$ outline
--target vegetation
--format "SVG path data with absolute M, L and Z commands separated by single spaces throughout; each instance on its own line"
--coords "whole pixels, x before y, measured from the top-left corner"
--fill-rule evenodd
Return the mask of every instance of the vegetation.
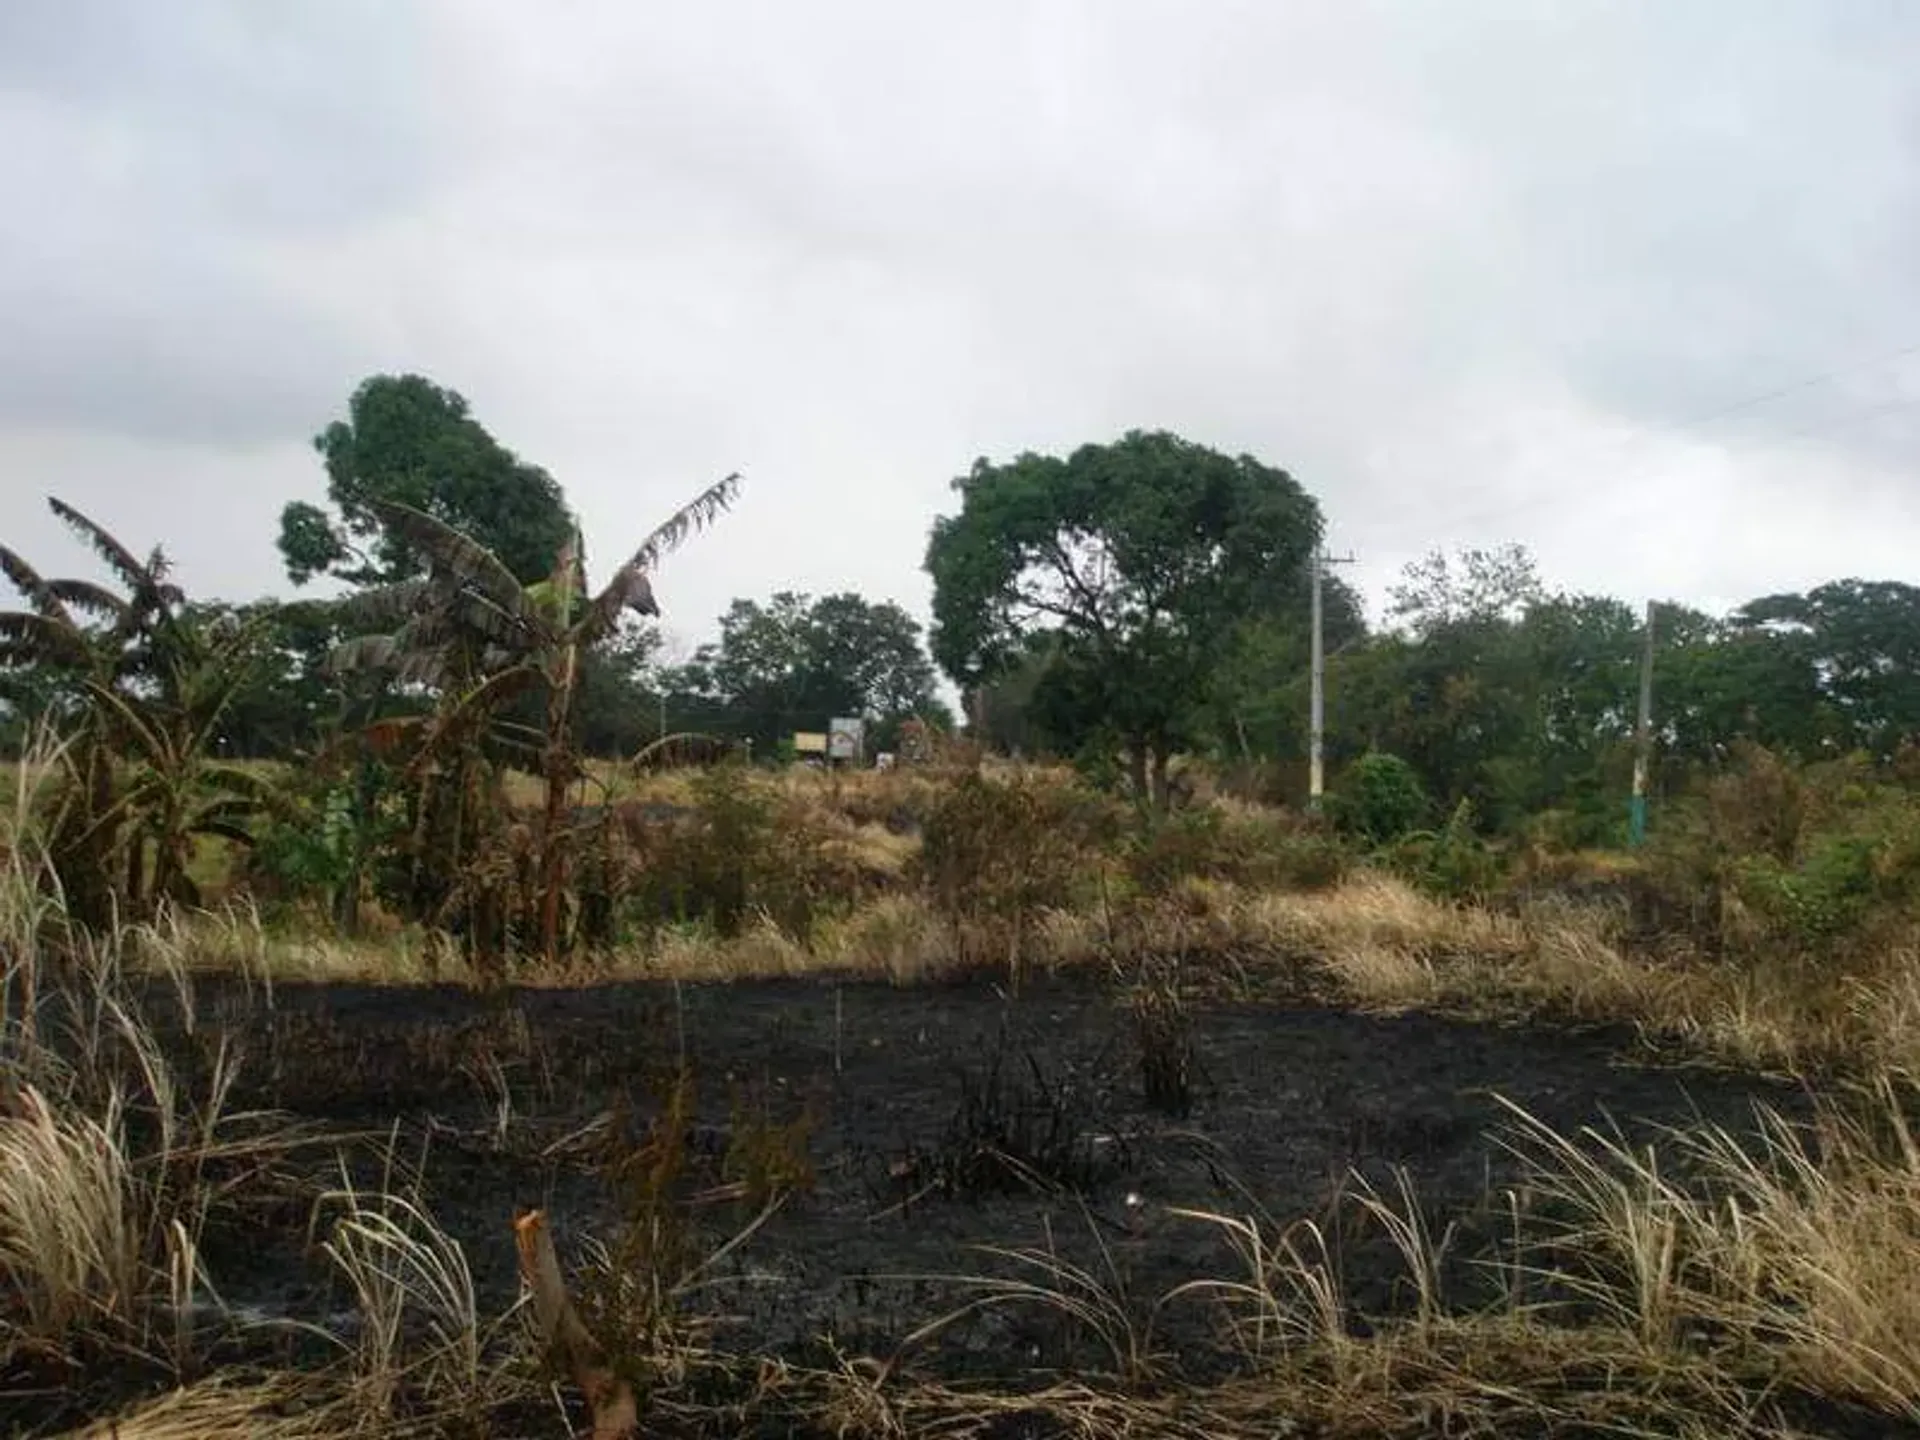
M 559 483 L 492 440 L 457 395 L 417 376 L 376 376 L 320 438 L 331 508 L 289 506 L 280 545 L 290 578 L 338 581 L 337 597 L 239 606 L 187 600 L 166 566 L 56 499 L 105 579 L 51 578 L 0 546 L 19 607 L 0 614 L 10 774 L 0 818 L 0 1399 L 63 1394 L 61 1424 L 118 1410 L 119 1434 L 482 1434 L 538 1431 L 556 1374 L 595 1402 L 602 1434 L 629 1427 L 882 1436 L 1031 1429 L 1089 1434 L 1807 1434 L 1920 1423 L 1920 1258 L 1912 1077 L 1920 1071 L 1920 589 L 1848 579 L 1710 617 L 1667 604 L 1655 614 L 1656 802 L 1646 845 L 1622 844 L 1643 619 L 1617 599 L 1551 592 L 1520 548 L 1433 557 L 1408 571 L 1385 630 L 1369 634 L 1352 593 L 1328 585 L 1330 803 L 1299 803 L 1306 559 L 1322 539 L 1319 505 L 1285 472 L 1158 433 L 972 469 L 931 537 L 932 651 L 900 607 L 850 594 L 738 600 L 689 663 L 661 663 L 651 573 L 735 499 L 731 476 L 672 514 L 595 590 Z M 1208 1028 L 1282 1003 L 1610 1031 L 1622 1049 L 1799 1080 L 1806 1113 L 1766 1107 L 1747 1131 L 1701 1121 L 1644 1144 L 1508 1108 L 1494 1145 L 1519 1178 L 1472 1216 L 1431 1214 L 1414 1176 L 1352 1171 L 1313 1213 L 1271 1213 L 1216 1159 L 1212 1191 L 1097 1209 L 1131 1152 L 1219 1113 Z M 890 1219 L 1031 1195 L 1083 1207 L 1089 1239 L 1008 1234 L 961 1273 L 914 1277 L 912 1323 L 808 1350 L 739 1348 L 708 1287 L 830 1176 L 810 1147 L 835 1087 L 783 1091 L 757 1063 L 705 1071 L 687 1037 L 686 986 L 803 976 L 832 994 L 832 1029 L 755 1037 L 840 1077 L 860 1041 L 841 1025 L 841 991 L 860 979 L 1004 993 L 1004 1017 L 1098 1003 L 1125 1064 L 1090 1079 L 1066 1042 L 969 1054 L 954 1107 L 878 1158 L 873 1209 Z M 488 1097 L 482 1133 L 396 1113 L 378 1145 L 323 1105 L 379 1048 L 362 1020 L 278 1008 L 291 982 L 470 983 L 494 1006 L 457 1035 L 422 1028 L 408 1070 Z M 471 1175 L 591 1176 L 618 1218 L 587 1245 L 540 1213 L 494 1237 L 524 1267 L 530 1313 L 492 1305 L 484 1265 L 434 1210 L 433 1147 L 484 1156 Z M 310 1227 L 349 1314 L 263 1321 L 228 1299 L 222 1267 L 275 1224 Z M 512 994 L 614 979 L 657 984 L 662 1008 L 638 1034 L 541 1040 Z M 913 759 L 887 772 L 792 765 L 781 743 L 847 713 Z M 556 1067 L 596 1077 L 631 1055 L 620 1106 L 584 1119 L 557 1098 Z M 924 1357 L 983 1315 L 1014 1328 L 985 1344 L 1000 1368 L 968 1378 Z M 1212 1268 L 1145 1295 L 1134 1266 L 1157 1246 Z M 636 761 L 678 731 L 697 731 L 712 763 L 690 770 Z M 1395 1261 L 1384 1300 L 1348 1271 L 1366 1242 Z M 949 734 L 933 663 L 966 689 L 969 735 Z M 704 1093 L 729 1101 L 722 1133 L 702 1136 Z M 1004 1363 L 1011 1334 L 1034 1335 L 1030 1363 Z M 887 1061 L 912 1070 L 925 1027 Z

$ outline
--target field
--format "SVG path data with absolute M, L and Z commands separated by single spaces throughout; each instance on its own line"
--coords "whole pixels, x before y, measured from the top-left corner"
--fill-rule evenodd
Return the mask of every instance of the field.
M 1615 870 L 1596 862 L 1496 904 L 1452 901 L 1367 863 L 1333 865 L 1291 821 L 1219 800 L 1208 824 L 1132 849 L 1070 837 L 1088 803 L 1051 780 L 1049 823 L 1002 828 L 961 856 L 936 844 L 948 780 L 769 781 L 761 819 L 727 832 L 764 904 L 737 925 L 677 922 L 637 936 L 585 969 L 478 977 L 379 915 L 352 941 L 233 890 L 207 911 L 57 946 L 57 909 L 14 847 L 6 899 L 8 1067 L 0 1129 L 0 1261 L 8 1280 L 1 1423 L 14 1433 L 140 1436 L 561 1435 L 590 1423 L 580 1381 L 604 1370 L 652 1435 L 1920 1435 L 1920 1149 L 1909 1136 L 1914 970 L 1894 939 L 1842 975 L 1677 956 L 1603 893 Z M 594 1354 L 587 1367 L 548 1354 L 524 1291 L 515 1219 L 542 1215 Z M 670 866 L 700 860 L 699 818 L 728 798 L 666 776 L 620 797 L 685 832 Z

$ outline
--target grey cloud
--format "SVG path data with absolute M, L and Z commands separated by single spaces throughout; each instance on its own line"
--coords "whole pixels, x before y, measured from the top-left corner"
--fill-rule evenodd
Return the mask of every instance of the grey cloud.
M 283 255 L 414 206 L 432 187 L 426 115 L 414 85 L 421 47 L 404 8 L 353 0 L 261 6 L 226 0 L 159 6 L 108 0 L 28 0 L 0 10 L 0 111 L 10 143 L 0 149 L 0 302 L 9 342 L 0 353 L 0 423 L 174 441 L 263 442 L 312 428 L 342 389 L 341 375 L 368 347 L 308 297 Z
M 719 470 L 746 468 L 749 495 L 713 550 L 673 562 L 673 621 L 785 583 L 921 598 L 925 527 L 970 459 L 1163 425 L 1294 469 L 1373 567 L 1437 543 L 1523 539 L 1570 582 L 1631 591 L 1774 589 L 1790 562 L 1836 570 L 1897 564 L 1880 542 L 1920 524 L 1892 490 L 1920 438 L 1920 356 L 1896 357 L 1702 426 L 1685 424 L 1736 400 L 1920 339 L 1912 58 L 1920 49 L 1920 12 L 1898 3 L 1459 3 L 1113 4 L 574 6 L 536 11 L 506 0 L 147 6 L 56 2 L 0 11 L 0 118 L 29 124 L 32 143 L 0 151 L 0 182 L 37 203 L 0 217 L 0 304 L 21 344 L 0 355 L 0 429 L 58 428 L 204 446 L 303 439 L 375 368 L 419 367 L 465 392 L 501 438 L 562 476 L 601 556 Z M 1688 540 L 1607 556 L 1595 537 L 1653 519 Z M 231 564 L 270 582 L 271 544 L 249 538 Z M 1829 535 L 1805 544 L 1811 493 L 1832 497 Z

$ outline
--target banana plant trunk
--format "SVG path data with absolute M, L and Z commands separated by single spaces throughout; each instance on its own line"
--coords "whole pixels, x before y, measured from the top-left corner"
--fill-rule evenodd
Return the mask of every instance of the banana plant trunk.
M 565 824 L 567 792 L 573 776 L 570 709 L 577 666 L 577 645 L 570 643 L 563 647 L 554 673 L 550 677 L 543 765 L 545 784 L 545 818 L 541 836 L 541 951 L 544 964 L 557 964 L 561 953 L 561 909 L 567 881 L 567 864 Z

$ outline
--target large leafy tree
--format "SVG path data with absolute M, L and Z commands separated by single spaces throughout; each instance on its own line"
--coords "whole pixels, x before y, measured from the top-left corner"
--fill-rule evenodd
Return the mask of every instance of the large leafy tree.
M 524 586 L 546 578 L 576 528 L 558 484 L 547 472 L 518 458 L 478 423 L 463 396 L 418 374 L 381 375 L 365 379 L 350 396 L 347 419 L 333 421 L 313 441 L 325 464 L 330 512 L 307 502 L 293 502 L 283 509 L 279 546 L 290 578 L 298 585 L 328 574 L 357 585 L 386 584 L 418 576 L 430 563 L 408 536 L 387 524 L 381 507 L 396 505 L 424 513 L 481 544 Z
M 1850 578 L 1824 584 L 1804 594 L 1771 595 L 1748 603 L 1733 618 L 1737 628 L 1764 630 L 1811 664 L 1832 718 L 1838 722 L 1838 743 L 1884 759 L 1890 757 L 1904 741 L 1920 735 L 1920 587 L 1892 581 L 1873 582 Z
M 939 711 L 933 668 L 921 641 L 921 626 L 893 601 L 874 603 L 850 591 L 818 597 L 782 590 L 764 603 L 737 598 L 721 618 L 719 641 L 701 648 L 683 677 L 697 697 L 696 710 L 714 730 L 753 739 L 756 746 L 771 747 L 797 730 L 819 730 L 836 716 L 859 716 L 871 722 L 874 745 L 891 746 L 904 719 Z
M 1656 732 L 1664 759 L 1663 767 L 1678 784 L 1692 767 L 1721 765 L 1731 758 L 1735 742 L 1746 741 L 1809 759 L 1837 744 L 1846 726 L 1823 690 L 1814 643 L 1802 629 L 1757 623 L 1744 607 L 1727 617 L 1711 616 L 1688 607 L 1667 604 L 1657 610 L 1654 690 Z
M 1329 723 L 1341 759 L 1372 748 L 1395 754 L 1412 763 L 1430 792 L 1450 807 L 1466 799 L 1483 823 L 1507 829 L 1544 810 L 1570 810 L 1594 838 L 1616 822 L 1610 788 L 1624 775 L 1625 745 L 1632 730 L 1640 636 L 1639 620 L 1629 608 L 1611 598 L 1547 592 L 1524 548 L 1508 546 L 1416 561 L 1389 593 L 1397 628 L 1363 650 L 1334 660 L 1329 685 Z
M 1279 609 L 1248 617 L 1222 669 L 1216 689 L 1211 739 L 1217 753 L 1243 761 L 1305 758 L 1308 746 L 1311 639 L 1310 600 L 1311 574 L 1302 573 L 1295 592 Z M 1323 575 L 1323 638 L 1327 655 L 1335 662 L 1363 647 L 1369 637 L 1364 608 L 1357 592 L 1337 575 Z
M 1318 505 L 1289 474 L 1246 455 L 1227 456 L 1165 432 L 1133 431 L 1114 443 L 1085 445 L 1065 458 L 1028 453 L 1004 465 L 981 459 L 955 483 L 962 509 L 935 522 L 925 564 L 935 583 L 933 648 L 936 660 L 961 687 L 972 688 L 1011 670 L 1038 632 L 1058 637 L 1053 659 L 1035 694 L 1054 732 L 1075 731 L 1083 745 L 1122 750 L 1137 793 L 1166 801 L 1166 761 L 1201 729 L 1217 680 L 1247 616 L 1282 608 L 1323 530 Z

